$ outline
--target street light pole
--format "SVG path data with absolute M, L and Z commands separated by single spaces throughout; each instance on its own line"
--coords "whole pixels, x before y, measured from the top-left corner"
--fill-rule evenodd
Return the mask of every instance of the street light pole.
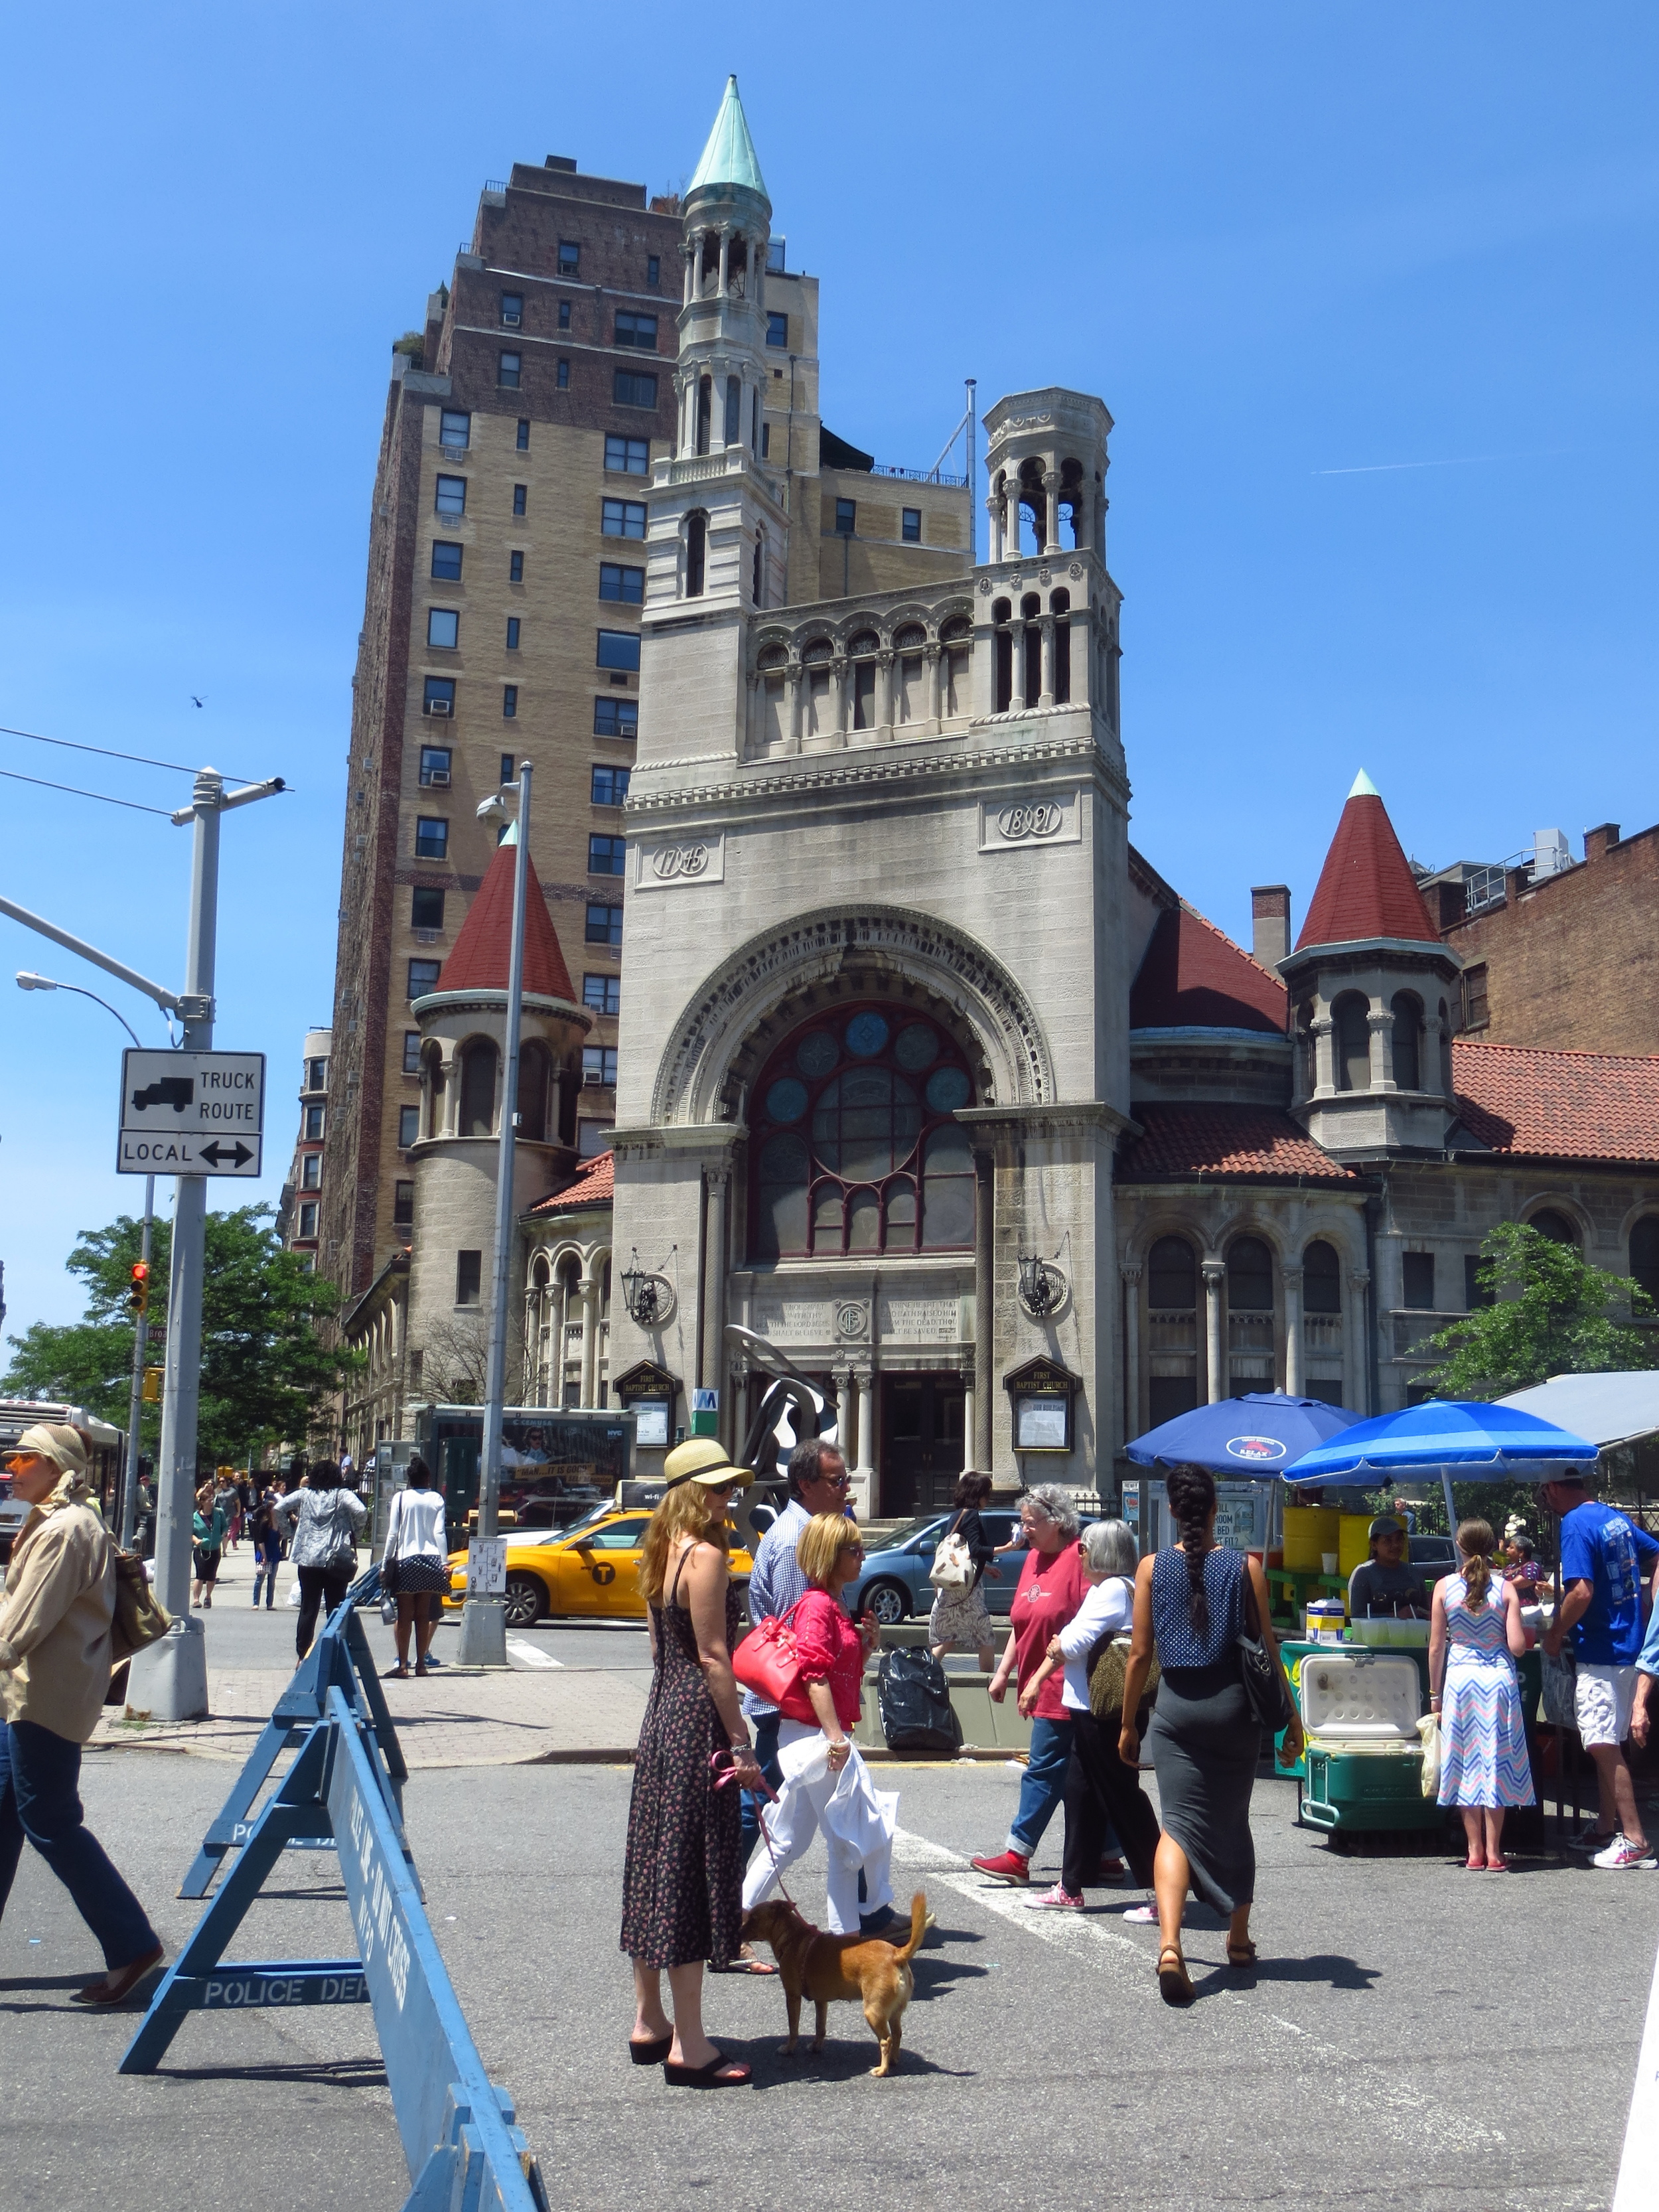
M 137 1315 L 130 1399 L 126 1455 L 122 1477 L 122 1492 L 117 1505 L 117 1542 L 133 1541 L 137 1528 L 138 1437 L 148 1331 L 146 1314 Z M 126 1020 L 109 1002 L 82 987 L 68 985 L 29 971 L 20 971 L 15 978 L 20 989 L 63 991 L 86 997 L 104 1008 L 123 1027 L 136 1048 L 142 1048 L 139 1038 Z M 155 1176 L 147 1176 L 141 1242 L 141 1260 L 147 1272 L 151 1255 L 154 1210 Z
M 496 1538 L 515 1210 L 514 1181 L 518 1076 L 521 1024 L 532 766 L 525 760 L 520 771 L 515 861 L 494 1244 L 494 1285 L 488 1338 L 486 1393 L 481 1449 L 477 1538 L 481 1542 Z M 505 1601 L 475 1596 L 469 1583 L 457 1656 L 462 1665 L 506 1667 Z

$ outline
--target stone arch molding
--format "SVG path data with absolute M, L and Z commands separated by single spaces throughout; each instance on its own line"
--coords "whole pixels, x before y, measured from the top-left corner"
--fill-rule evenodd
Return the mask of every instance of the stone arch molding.
M 866 902 L 854 908 L 824 908 L 759 933 L 726 958 L 712 974 L 673 1028 L 659 1066 L 652 1098 L 653 1124 L 700 1124 L 731 1117 L 720 1098 L 732 1060 L 758 1024 L 788 997 L 812 982 L 829 984 L 851 969 L 905 978 L 939 994 L 965 1018 L 985 1048 L 996 1096 L 981 1103 L 1049 1104 L 1057 1099 L 1053 1060 L 1039 1017 L 1024 991 L 1002 963 L 966 931 L 908 909 Z

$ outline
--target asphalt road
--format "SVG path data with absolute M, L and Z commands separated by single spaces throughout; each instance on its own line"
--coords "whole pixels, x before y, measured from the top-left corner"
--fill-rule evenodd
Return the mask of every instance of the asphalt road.
M 1589 2212 L 1609 2204 L 1652 1966 L 1659 1879 L 1533 1864 L 1506 1878 L 1463 1875 L 1442 1858 L 1342 1858 L 1291 1823 L 1289 1785 L 1265 1781 L 1256 1791 L 1261 1970 L 1248 1980 L 1225 1972 L 1220 1928 L 1199 1913 L 1188 1947 L 1201 2001 L 1185 2015 L 1161 2005 L 1152 1979 L 1156 1930 L 1124 1923 L 1121 1896 L 1081 1917 L 1043 1915 L 965 1869 L 967 1855 L 1000 1844 L 1018 1783 L 1006 1767 L 907 1769 L 901 1778 L 902 1887 L 925 1887 L 939 1923 L 920 1958 L 900 2075 L 872 2081 L 873 2043 L 855 2007 L 837 2006 L 822 2059 L 785 2060 L 777 1982 L 725 1976 L 709 1983 L 708 2023 L 729 2051 L 755 2061 L 755 2088 L 699 2097 L 628 2064 L 629 1980 L 615 1941 L 629 1776 L 622 1769 L 515 1768 L 418 1775 L 408 1795 L 409 1828 L 436 1932 L 486 2063 L 513 2091 L 556 2204 L 765 2207 L 816 2192 L 859 2204 L 920 2201 L 962 2209 L 1127 2205 L 1158 2212 L 1259 2204 L 1470 2212 Z M 21 2212 L 64 2212 L 119 2197 L 294 2212 L 398 2206 L 407 2191 L 368 2008 L 192 2019 L 158 2077 L 124 2081 L 113 2070 L 135 2020 L 84 2016 L 66 1993 L 98 1965 L 85 1931 L 41 1862 L 27 1851 L 0 1933 L 0 2011 L 6 2014 L 6 2203 Z M 189 1756 L 114 1751 L 88 1758 L 88 1813 L 175 1948 L 198 1916 L 172 1893 L 231 1771 Z M 295 1853 L 234 1946 L 242 1957 L 337 1953 L 350 1941 L 330 1862 Z M 822 1871 L 810 1858 L 791 1887 L 821 1918 Z M 1058 1861 L 1058 1824 L 1039 1859 Z

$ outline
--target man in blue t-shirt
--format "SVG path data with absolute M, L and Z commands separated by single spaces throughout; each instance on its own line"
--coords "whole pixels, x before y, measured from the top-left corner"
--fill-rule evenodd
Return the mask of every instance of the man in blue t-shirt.
M 1638 1658 L 1644 1645 L 1645 1584 L 1651 1576 L 1659 1597 L 1659 1543 L 1607 1503 L 1589 1498 L 1582 1477 L 1570 1476 L 1541 1486 L 1544 1504 L 1560 1518 L 1561 1607 L 1556 1620 L 1541 1641 L 1550 1656 L 1559 1656 L 1567 1631 L 1571 1631 L 1576 1664 L 1575 1703 L 1577 1730 L 1596 1770 L 1601 1820 L 1586 1839 L 1597 1866 L 1614 1869 L 1653 1867 L 1621 1746 L 1632 1729 Z

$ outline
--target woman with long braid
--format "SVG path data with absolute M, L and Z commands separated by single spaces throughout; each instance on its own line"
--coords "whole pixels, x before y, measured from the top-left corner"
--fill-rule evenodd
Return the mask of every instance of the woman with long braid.
M 1165 1491 L 1179 1533 L 1178 1544 L 1141 1560 L 1136 1577 L 1131 1654 L 1126 1671 L 1120 1756 L 1132 1769 L 1139 1763 L 1139 1741 L 1133 1723 L 1155 1647 L 1160 1664 L 1160 1686 L 1146 1741 L 1158 1782 L 1161 1832 L 1154 1864 L 1154 1884 L 1160 1930 L 1158 1981 L 1166 2003 L 1188 2005 L 1195 1995 L 1182 1953 L 1182 1923 L 1188 1887 L 1229 1920 L 1225 1956 L 1230 1968 L 1247 1972 L 1257 1958 L 1248 1929 L 1256 1871 L 1249 1814 L 1261 1735 L 1245 1692 L 1237 1638 L 1248 1628 L 1258 1634 L 1279 1664 L 1263 1571 L 1256 1559 L 1214 1542 L 1217 1491 L 1210 1473 L 1187 1464 L 1170 1472 Z M 1293 1720 L 1280 1754 L 1281 1764 L 1293 1764 L 1300 1750 L 1300 1723 Z

